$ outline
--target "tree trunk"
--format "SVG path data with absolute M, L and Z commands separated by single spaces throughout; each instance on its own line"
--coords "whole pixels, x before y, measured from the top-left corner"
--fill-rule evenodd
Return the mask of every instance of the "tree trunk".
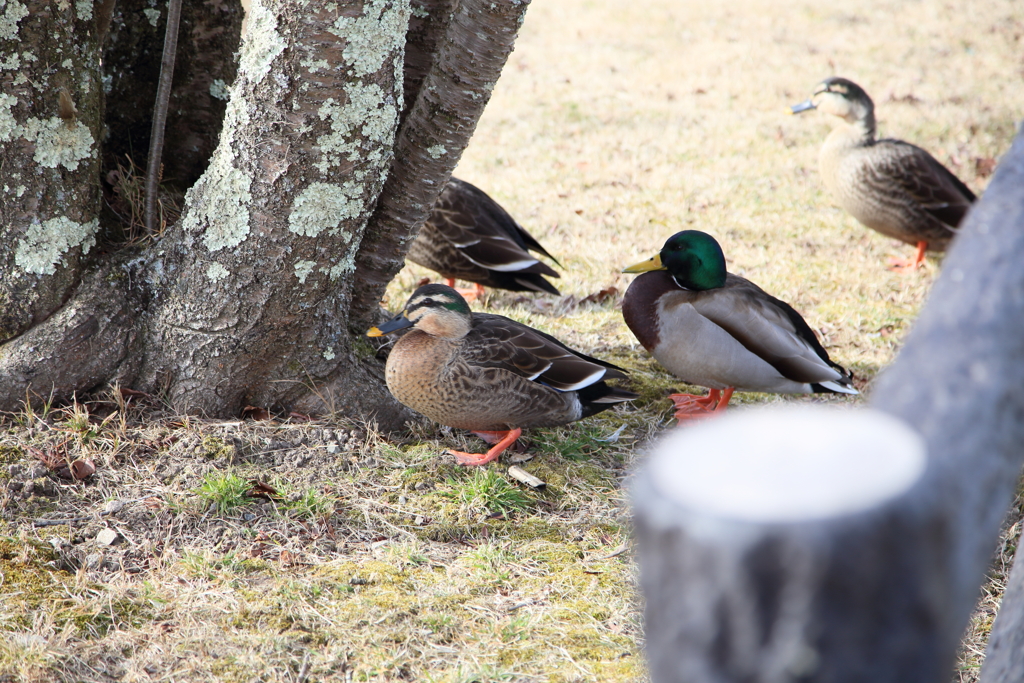
M 980 677 L 980 683 L 1020 683 L 1024 678 L 1024 553 L 1018 544 L 1013 566 L 994 625 L 991 631 Z
M 8 2 L 0 15 L 0 59 L 5 67 L 0 72 L 0 285 L 0 345 L 45 320 L 62 305 L 78 283 L 99 226 L 99 147 L 102 94 L 99 45 L 91 3 L 53 3 L 46 0 L 36 0 L 25 3 Z
M 444 36 L 437 44 L 434 60 L 403 125 L 396 146 L 396 155 L 382 198 L 371 220 L 368 237 L 360 247 L 358 258 L 361 286 L 352 303 L 353 334 L 369 324 L 388 283 L 402 266 L 410 244 L 428 215 L 464 151 L 511 51 L 529 0 L 508 0 L 502 3 L 475 0 L 460 2 L 452 15 Z
M 335 358 L 354 356 L 345 313 L 351 296 L 355 255 L 391 159 L 401 102 L 401 73 L 408 4 L 382 1 L 365 3 L 363 16 L 309 6 L 301 0 L 275 6 L 254 2 L 219 145 L 205 174 L 189 193 L 183 220 L 166 237 L 164 253 L 155 266 L 160 305 L 148 322 L 147 352 L 136 383 L 145 387 L 167 386 L 172 405 L 204 412 L 221 412 L 225 406 L 259 405 L 281 409 L 309 391 L 309 378 L 324 376 L 336 365 Z M 378 404 L 382 401 L 368 391 L 352 393 Z M 278 26 L 287 17 L 297 18 L 291 24 Z
M 30 391 L 62 398 L 113 381 L 164 396 L 178 411 L 235 416 L 246 405 L 308 412 L 334 410 L 356 417 L 374 417 L 386 427 L 399 426 L 409 415 L 385 390 L 375 349 L 362 335 L 387 282 L 402 265 L 401 253 L 392 248 L 385 259 L 370 258 L 371 276 L 356 258 L 369 245 L 419 227 L 404 217 L 426 214 L 465 147 L 508 53 L 526 5 L 515 0 L 463 2 L 436 44 L 438 51 L 423 81 L 437 93 L 416 99 L 400 131 L 409 0 L 369 0 L 345 3 L 274 0 L 253 2 L 218 145 L 202 178 L 188 191 L 183 218 L 156 242 L 136 253 L 123 252 L 98 264 L 58 315 L 0 346 L 0 409 L 12 409 Z M 474 56 L 465 49 L 499 36 L 498 47 Z M 373 212 L 402 215 L 401 223 L 367 223 Z M 358 323 L 349 312 L 354 300 L 362 304 Z M 70 332 L 77 329 L 77 346 L 68 354 Z M 87 347 L 92 355 L 87 364 L 78 352 Z M 383 191 L 386 177 L 395 189 Z
M 413 0 L 407 37 L 403 85 L 404 97 L 404 108 L 401 119 L 404 121 L 415 103 L 424 81 L 434 63 L 438 42 L 444 38 L 446 28 L 454 7 L 456 0 Z
M 852 412 L 793 406 L 742 412 L 675 434 L 659 443 L 633 489 L 644 592 L 646 596 L 645 636 L 653 681 L 684 683 L 818 681 L 833 683 L 939 681 L 946 663 L 933 648 L 935 634 L 944 628 L 949 543 L 933 507 L 924 504 L 929 494 L 923 482 L 925 451 L 923 439 L 897 420 L 875 411 Z

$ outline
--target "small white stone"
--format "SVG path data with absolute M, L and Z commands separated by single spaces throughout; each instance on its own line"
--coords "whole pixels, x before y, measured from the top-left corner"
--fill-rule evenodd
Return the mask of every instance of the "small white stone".
M 118 540 L 118 536 L 117 532 L 110 528 L 104 528 L 96 535 L 95 539 L 98 545 L 105 546 L 110 546 Z

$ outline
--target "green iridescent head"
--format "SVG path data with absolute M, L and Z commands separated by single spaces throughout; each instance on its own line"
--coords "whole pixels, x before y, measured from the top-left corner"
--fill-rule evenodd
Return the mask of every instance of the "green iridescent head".
M 689 230 L 677 233 L 668 239 L 659 254 L 651 259 L 626 268 L 624 272 L 637 273 L 655 270 L 666 270 L 682 288 L 699 291 L 723 287 L 726 280 L 726 267 L 724 255 L 719 244 L 712 236 L 700 231 Z

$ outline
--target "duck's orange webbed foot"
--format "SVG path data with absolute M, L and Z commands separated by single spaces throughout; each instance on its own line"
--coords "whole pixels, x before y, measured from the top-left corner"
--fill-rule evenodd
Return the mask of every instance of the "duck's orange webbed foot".
M 895 258 L 889 260 L 891 271 L 901 273 L 908 273 L 918 269 L 925 259 L 925 254 L 927 247 L 927 241 L 919 241 L 917 244 L 917 251 L 914 258 L 910 260 Z
M 485 453 L 481 454 L 449 450 L 449 454 L 454 455 L 459 464 L 467 466 L 477 466 L 486 464 L 498 458 L 502 452 L 510 446 L 521 436 L 522 431 L 519 427 L 508 431 L 472 431 L 478 436 L 494 446 Z
M 445 282 L 448 286 L 454 288 L 468 303 L 484 296 L 485 290 L 484 286 L 478 283 L 474 283 L 474 288 L 468 289 L 455 287 L 455 280 L 450 278 L 446 278 Z
M 735 389 L 730 387 L 723 390 L 710 389 L 707 396 L 698 396 L 687 394 L 674 394 L 669 396 L 677 410 L 674 414 L 679 426 L 686 422 L 707 417 L 724 412 Z

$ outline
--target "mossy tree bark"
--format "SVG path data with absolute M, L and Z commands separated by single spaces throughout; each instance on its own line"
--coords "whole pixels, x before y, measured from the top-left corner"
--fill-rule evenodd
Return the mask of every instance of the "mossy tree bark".
M 405 254 L 464 150 L 514 44 L 515 37 L 524 16 L 528 0 L 508 0 L 502 3 L 460 2 L 452 14 L 444 34 L 434 44 L 434 56 L 412 107 L 403 121 L 402 132 L 397 141 L 395 161 L 358 256 L 358 267 L 363 284 L 352 302 L 351 318 L 360 328 L 368 322 L 389 281 L 402 265 Z M 428 28 L 426 36 L 434 35 Z
M 13 410 L 28 392 L 63 399 L 113 382 L 160 394 L 181 412 L 236 416 L 245 405 L 306 412 L 333 410 L 356 417 L 374 417 L 386 427 L 399 426 L 407 414 L 387 393 L 373 349 L 362 336 L 387 282 L 401 266 L 404 246 L 442 188 L 465 147 L 511 48 L 527 4 L 516 0 L 462 2 L 453 16 L 445 3 L 425 2 L 412 8 L 407 0 L 369 0 L 334 3 L 291 0 L 257 0 L 252 4 L 218 144 L 203 175 L 188 192 L 182 219 L 145 248 L 108 253 L 78 279 L 66 303 L 0 346 L 0 409 Z M 402 119 L 406 42 L 411 38 L 434 55 L 411 64 L 414 101 Z M 442 14 L 428 29 L 408 32 L 411 12 Z
M 80 279 L 86 256 L 95 244 L 99 209 L 98 179 L 101 96 L 100 52 L 91 3 L 51 3 L 46 0 L 10 1 L 0 8 L 0 275 L 0 344 L 47 319 L 63 304 Z

